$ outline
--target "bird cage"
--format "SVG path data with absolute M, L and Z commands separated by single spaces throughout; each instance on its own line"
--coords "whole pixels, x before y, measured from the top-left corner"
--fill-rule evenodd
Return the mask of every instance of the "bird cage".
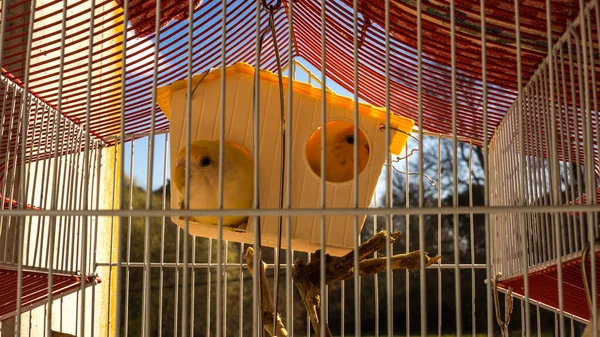
M 589 297 L 585 288 L 590 286 L 591 271 L 600 269 L 600 251 L 595 247 L 589 250 L 589 244 L 599 233 L 597 210 L 548 212 L 545 208 L 569 205 L 596 205 L 600 196 L 600 166 L 598 147 L 600 118 L 597 105 L 598 61 L 582 54 L 582 48 L 592 48 L 593 41 L 589 31 L 586 39 L 579 34 L 582 23 L 596 14 L 587 6 L 582 17 L 571 26 L 551 48 L 551 53 L 523 87 L 522 93 L 512 105 L 496 130 L 489 147 L 490 163 L 490 205 L 520 208 L 520 212 L 492 213 L 490 219 L 492 229 L 492 272 L 499 277 L 499 286 L 521 296 L 528 292 L 529 298 L 554 308 L 560 308 L 583 321 L 590 319 Z M 595 255 L 594 269 L 590 265 L 590 258 L 587 254 Z M 581 269 L 587 270 L 588 280 L 584 279 Z M 600 279 L 596 278 L 596 287 L 600 287 Z M 542 211 L 527 210 L 536 207 Z
M 87 207 L 92 207 L 99 200 L 101 154 L 103 143 L 94 140 L 90 143 L 89 156 L 85 159 L 79 149 L 83 146 L 85 137 L 81 128 L 59 114 L 44 102 L 31 95 L 25 95 L 23 89 L 13 80 L 2 75 L 0 82 L 0 106 L 3 107 L 1 133 L 3 141 L 0 158 L 0 191 L 3 201 L 0 205 L 1 210 L 12 210 L 23 209 L 37 211 L 49 208 L 53 204 L 56 209 L 83 209 L 82 194 L 87 193 Z M 51 298 L 69 303 L 61 308 L 67 313 L 75 314 L 74 299 L 68 296 L 83 289 L 90 289 L 101 283 L 101 279 L 95 272 L 95 268 L 88 262 L 86 270 L 81 269 L 84 258 L 90 261 L 98 231 L 93 230 L 99 220 L 76 217 L 29 217 L 1 216 L 0 221 L 0 318 L 2 322 L 12 319 L 19 312 L 19 307 L 31 310 L 51 303 Z M 28 115 L 29 125 L 33 131 L 25 138 L 20 127 Z M 19 293 L 17 285 L 19 263 L 22 268 L 22 288 Z M 90 167 L 88 180 L 75 177 L 84 175 L 84 166 Z M 57 180 L 64 184 L 51 184 L 52 172 L 57 172 Z M 60 124 L 61 131 L 60 138 L 50 133 Z M 24 147 L 28 156 L 23 158 L 21 152 Z M 54 158 L 54 150 L 59 148 L 59 156 Z M 47 239 L 51 234 L 55 239 L 52 244 Z M 52 284 L 52 293 L 47 292 L 48 284 Z M 19 250 L 23 254 L 19 260 Z
M 221 75 L 226 77 L 225 141 L 240 145 L 252 155 L 253 143 L 253 102 L 255 69 L 247 63 L 237 63 L 223 70 L 219 69 L 192 77 L 194 91 L 192 100 L 191 121 L 187 120 L 186 110 L 187 80 L 182 80 L 158 89 L 158 103 L 170 122 L 170 162 L 171 172 L 175 171 L 176 157 L 186 144 L 186 126 L 190 123 L 192 141 L 200 139 L 219 140 L 219 122 L 221 91 Z M 291 187 L 291 208 L 318 208 L 319 200 L 313 196 L 319 193 L 321 187 L 320 168 L 311 165 L 309 157 L 320 156 L 321 105 L 322 89 L 295 80 L 292 85 L 294 91 L 291 130 L 294 139 L 291 149 L 292 171 L 292 185 L 283 190 L 284 196 Z M 281 156 L 272 156 L 281 152 L 282 140 L 278 133 L 281 114 L 279 100 L 277 74 L 262 69 L 259 74 L 260 82 L 260 130 L 259 153 L 252 157 L 259 160 L 260 208 L 278 208 L 280 200 Z M 320 248 L 320 216 L 301 216 L 291 218 L 291 239 L 294 251 L 313 252 Z M 380 148 L 385 140 L 385 110 L 367 104 L 359 103 L 359 135 L 366 137 L 368 147 Z M 327 218 L 327 251 L 333 255 L 343 255 L 353 247 L 353 216 L 332 216 Z M 369 207 L 386 156 L 383 151 L 367 151 L 369 157 L 359 170 L 359 207 Z M 341 180 L 327 180 L 327 195 L 326 208 L 350 208 L 353 203 L 353 165 L 350 157 L 345 172 L 340 172 Z M 328 91 L 326 97 L 326 118 L 328 127 L 333 131 L 337 124 L 352 130 L 354 108 L 352 99 Z M 414 123 L 411 119 L 391 115 L 391 154 L 399 155 L 403 150 Z M 246 228 L 224 227 L 223 236 L 225 240 L 247 243 L 254 243 L 255 217 L 250 217 Z M 277 217 L 262 217 L 262 244 L 267 247 L 276 247 L 278 231 L 277 226 Z M 217 225 L 190 220 L 190 234 L 210 238 L 218 238 Z M 171 183 L 171 209 L 182 209 L 183 194 Z M 175 216 L 171 220 L 184 228 L 184 218 Z M 284 77 L 283 87 L 286 91 L 289 85 L 288 78 Z M 359 224 L 364 223 L 365 215 L 359 217 Z
M 359 0 L 167 1 L 0 0 L 0 323 L 0 336 L 63 336 L 56 331 L 79 336 L 213 336 L 279 335 L 371 336 L 496 335 L 578 336 L 598 311 L 585 297 L 598 301 L 598 226 L 600 187 L 598 94 L 600 7 L 598 0 L 450 1 Z M 225 228 L 220 238 L 217 225 L 191 222 L 186 233 L 185 216 L 195 213 L 180 206 L 181 192 L 172 184 L 174 159 L 186 143 L 186 126 L 191 126 L 191 139 L 220 140 L 220 116 L 225 117 L 223 138 L 258 161 L 259 205 L 244 228 Z M 326 195 L 321 195 L 321 181 L 306 148 L 319 148 L 318 135 L 322 122 L 355 124 L 368 141 L 370 158 L 358 176 L 358 209 L 352 200 L 355 181 L 326 182 Z M 281 114 L 290 116 L 292 185 L 280 187 Z M 292 232 L 283 227 L 279 251 L 278 219 L 290 217 Z M 291 209 L 280 209 L 280 196 L 291 192 Z M 282 78 L 284 112 L 280 110 L 279 72 L 282 68 Z M 254 133 L 254 103 L 258 108 L 258 133 Z M 253 101 L 256 78 L 260 84 L 260 95 Z M 256 235 L 256 216 L 261 220 L 261 235 Z M 385 129 L 390 130 L 391 144 L 386 144 Z M 507 300 L 505 316 L 498 301 Z M 225 213 L 217 209 L 206 211 L 217 216 Z M 255 135 L 261 140 L 253 154 Z

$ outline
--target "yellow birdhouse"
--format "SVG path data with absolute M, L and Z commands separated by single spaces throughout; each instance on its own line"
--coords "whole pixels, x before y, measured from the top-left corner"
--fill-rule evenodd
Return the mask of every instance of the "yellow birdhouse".
M 192 97 L 191 121 L 186 121 L 187 80 L 181 80 L 158 89 L 158 103 L 170 122 L 170 167 L 172 177 L 178 165 L 177 155 L 185 148 L 185 126 L 190 123 L 192 140 L 218 141 L 221 109 L 221 76 L 226 75 L 225 140 L 239 151 L 245 152 L 256 160 L 257 156 L 253 152 L 253 101 L 255 68 L 245 63 L 237 63 L 230 66 L 192 77 L 192 89 L 200 82 Z M 359 103 L 359 140 L 353 137 L 354 102 L 351 98 L 340 96 L 328 91 L 326 95 L 326 148 L 334 152 L 326 158 L 326 207 L 331 208 L 353 208 L 353 143 L 359 142 L 359 207 L 368 207 L 374 193 L 386 157 L 384 149 L 385 135 L 381 127 L 385 125 L 385 109 Z M 291 208 L 320 208 L 321 181 L 320 177 L 322 90 L 306 83 L 293 81 L 293 108 L 290 132 L 292 141 L 291 148 Z M 281 114 L 278 76 L 269 71 L 260 70 L 259 160 L 260 208 L 279 208 L 281 189 Z M 320 237 L 321 216 L 291 216 L 291 248 L 297 251 L 312 252 L 320 248 Z M 352 250 L 354 216 L 326 216 L 326 237 L 327 253 L 338 256 Z M 397 154 L 401 153 L 414 124 L 412 120 L 392 115 L 390 153 Z M 223 226 L 223 239 L 232 241 L 253 244 L 255 229 L 254 217 L 250 217 L 244 227 Z M 262 246 L 275 247 L 277 243 L 278 216 L 261 216 Z M 218 238 L 218 227 L 213 223 L 189 220 L 189 234 L 210 238 Z M 180 209 L 183 194 L 172 182 L 171 187 L 171 209 Z M 173 216 L 172 221 L 183 227 L 183 218 Z M 284 77 L 285 100 L 287 100 L 288 77 Z M 359 216 L 360 229 L 366 216 Z M 350 154 L 349 160 L 342 158 L 344 153 Z M 207 204 L 201 208 L 217 209 Z M 288 235 L 283 225 L 283 239 Z M 287 249 L 285 238 L 281 246 Z

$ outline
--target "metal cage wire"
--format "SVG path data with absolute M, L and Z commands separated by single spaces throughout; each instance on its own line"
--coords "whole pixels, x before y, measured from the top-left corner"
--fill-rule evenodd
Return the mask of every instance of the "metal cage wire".
M 596 243 L 600 188 L 598 145 L 600 138 L 596 73 L 600 41 L 600 8 L 597 0 L 506 4 L 515 15 L 482 0 L 471 9 L 462 1 L 404 3 L 396 0 L 365 2 L 356 0 L 322 1 L 169 2 L 36 0 L 0 2 L 0 92 L 1 104 L 0 183 L 0 277 L 9 293 L 0 297 L 0 335 L 52 335 L 58 330 L 80 336 L 166 336 L 266 334 L 262 280 L 250 275 L 244 254 L 249 246 L 255 247 L 253 266 L 266 261 L 271 295 L 290 336 L 311 334 L 314 325 L 292 278 L 295 260 L 319 261 L 320 326 L 319 335 L 441 335 L 448 333 L 493 336 L 499 329 L 494 319 L 492 279 L 501 274 L 500 293 L 522 278 L 522 286 L 511 293 L 515 301 L 509 332 L 524 335 L 578 336 L 588 320 L 570 305 L 587 303 L 587 298 L 574 298 L 568 287 L 574 274 L 570 264 L 590 244 L 591 324 L 597 319 Z M 187 78 L 185 119 L 192 120 L 193 74 L 243 61 L 316 86 L 324 98 L 330 90 L 353 97 L 353 137 L 358 140 L 359 101 L 384 107 L 387 113 L 380 131 L 391 144 L 391 113 L 413 118 L 417 125 L 398 159 L 385 146 L 371 147 L 386 157 L 370 207 L 359 206 L 359 161 L 353 161 L 352 204 L 348 207 L 326 208 L 328 183 L 321 177 L 316 208 L 294 208 L 291 188 L 280 195 L 282 207 L 268 209 L 259 205 L 260 167 L 261 121 L 261 78 L 255 73 L 251 133 L 254 161 L 254 202 L 251 209 L 224 210 L 224 166 L 219 166 L 217 210 L 170 209 L 169 122 L 158 106 L 158 87 Z M 291 218 L 320 215 L 320 251 L 310 253 L 261 247 L 260 219 L 279 216 L 283 242 L 292 247 Z M 338 215 L 353 216 L 352 278 L 328 284 L 326 277 L 327 235 L 326 218 Z M 296 82 L 291 82 L 282 94 L 283 186 L 292 186 L 292 166 L 300 164 L 292 152 L 295 124 L 304 122 L 292 114 Z M 380 230 L 404 232 L 395 244 L 387 234 L 385 248 L 368 255 L 385 262 L 385 275 L 361 276 L 359 246 Z M 246 215 L 258 223 L 253 245 L 223 240 L 223 216 Z M 215 134 L 219 134 L 219 163 L 224 156 L 228 76 L 221 76 Z M 190 216 L 219 216 L 217 239 L 189 236 Z M 552 268 L 556 274 L 556 304 L 538 296 L 536 275 Z M 408 271 L 391 270 L 393 255 L 418 251 L 419 265 Z M 321 99 L 322 148 L 327 149 L 327 102 Z M 442 263 L 427 266 L 425 251 L 442 256 Z M 189 122 L 182 132 L 187 145 L 195 138 Z M 171 216 L 185 217 L 183 229 L 171 222 Z M 320 176 L 324 178 L 327 158 L 322 151 Z M 186 151 L 186 177 L 190 177 L 190 147 Z M 183 204 L 189 207 L 190 189 L 186 184 Z M 414 29 L 404 37 L 399 30 L 403 24 Z M 173 22 L 164 19 L 174 11 L 180 14 Z M 368 215 L 363 226 L 358 222 L 361 215 Z M 139 33 L 145 23 L 147 36 Z

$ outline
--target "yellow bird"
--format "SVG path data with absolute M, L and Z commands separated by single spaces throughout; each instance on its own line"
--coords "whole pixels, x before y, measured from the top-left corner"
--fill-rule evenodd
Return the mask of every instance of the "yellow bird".
M 332 182 L 344 182 L 354 179 L 354 143 L 358 141 L 358 173 L 360 174 L 367 164 L 369 158 L 370 148 L 366 137 L 359 129 L 358 136 L 358 140 L 354 139 L 354 126 L 350 123 L 339 121 L 326 123 L 326 166 L 325 170 L 326 176 L 326 180 Z M 322 130 L 320 126 L 310 138 L 306 147 L 307 161 L 315 173 L 320 176 L 321 172 L 321 140 Z
M 219 201 L 219 141 L 205 140 L 192 141 L 190 148 L 190 186 L 189 209 L 218 209 Z M 254 169 L 252 156 L 242 147 L 232 142 L 225 142 L 224 148 L 223 197 L 223 209 L 236 209 L 251 208 L 253 199 L 253 179 Z M 186 147 L 182 147 L 176 158 L 176 164 L 173 176 L 173 180 L 177 188 L 182 195 L 182 206 L 185 184 L 185 169 Z M 225 216 L 223 220 L 223 226 L 234 226 L 247 221 L 248 216 Z M 190 220 L 207 224 L 218 224 L 218 216 L 208 216 L 204 217 L 190 217 Z

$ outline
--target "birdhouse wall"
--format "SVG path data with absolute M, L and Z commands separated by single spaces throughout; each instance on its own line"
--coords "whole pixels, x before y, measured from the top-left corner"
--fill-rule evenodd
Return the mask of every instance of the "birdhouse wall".
M 260 89 L 259 154 L 253 154 L 253 114 L 254 68 L 243 63 L 227 67 L 224 139 L 241 145 L 259 161 L 259 191 L 261 208 L 279 208 L 281 167 L 281 140 L 279 89 L 277 78 L 272 72 L 261 71 Z M 294 82 L 292 121 L 290 129 L 292 142 L 291 161 L 291 183 L 292 208 L 319 208 L 321 204 L 321 179 L 310 167 L 306 158 L 306 148 L 309 137 L 321 124 L 322 105 L 321 90 L 300 82 Z M 215 70 L 202 81 L 193 95 L 191 117 L 191 140 L 220 140 L 221 96 L 221 70 Z M 385 120 L 385 115 L 377 116 L 369 105 L 360 105 L 359 128 L 367 138 L 371 149 L 366 167 L 359 175 L 359 208 L 369 206 L 385 160 L 385 136 L 380 126 Z M 176 155 L 186 143 L 185 126 L 188 122 L 186 116 L 187 83 L 181 81 L 173 84 L 170 91 L 159 91 L 159 103 L 170 120 L 170 158 L 171 172 L 174 172 Z M 292 249 L 311 253 L 320 248 L 321 236 L 320 232 L 321 216 L 291 216 L 291 233 Z M 333 255 L 344 254 L 353 248 L 354 216 L 327 216 L 325 220 L 327 252 Z M 353 208 L 354 184 L 352 180 L 342 183 L 326 182 L 326 208 Z M 345 121 L 353 124 L 354 110 L 352 100 L 329 92 L 327 96 L 326 113 L 327 121 Z M 277 245 L 278 216 L 261 216 L 262 231 L 261 235 L 262 245 L 273 247 Z M 250 217 L 246 231 L 232 230 L 224 227 L 223 236 L 225 240 L 254 244 L 255 218 Z M 190 234 L 217 239 L 218 231 L 217 226 L 201 224 L 190 221 Z M 182 196 L 175 186 L 171 184 L 171 209 L 179 209 Z M 403 125 L 394 125 L 410 132 L 414 123 L 407 119 Z M 394 138 L 395 145 L 404 145 L 407 135 L 398 133 L 404 140 Z M 172 221 L 183 227 L 184 220 L 173 216 Z M 284 97 L 287 117 L 287 78 L 284 78 L 286 93 Z M 366 216 L 358 216 L 360 230 Z M 197 76 L 192 80 L 193 88 L 201 76 Z M 284 216 L 283 236 L 287 235 Z M 287 249 L 284 238 L 282 246 Z M 283 195 L 287 196 L 287 185 Z M 392 130 L 391 135 L 395 135 L 396 131 Z

